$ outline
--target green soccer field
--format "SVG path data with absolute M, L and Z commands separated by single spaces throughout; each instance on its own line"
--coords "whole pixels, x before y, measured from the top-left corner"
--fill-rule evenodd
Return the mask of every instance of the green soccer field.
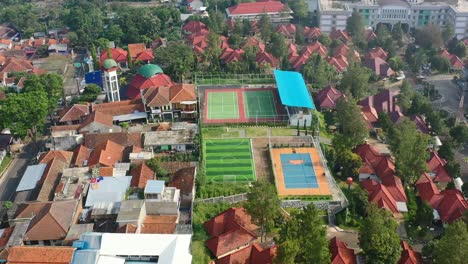
M 209 92 L 208 95 L 208 119 L 239 119 L 238 98 L 237 92 Z
M 250 143 L 250 139 L 228 139 L 224 140 L 208 140 L 204 141 L 204 153 L 206 168 L 206 174 L 209 181 L 223 182 L 224 181 L 236 181 L 241 182 L 250 181 L 254 181 L 255 177 L 253 164 L 253 160 Z
M 271 90 L 267 90 L 263 91 L 243 91 L 245 113 L 247 118 L 274 118 L 277 116 L 276 107 L 275 107 L 273 94 Z

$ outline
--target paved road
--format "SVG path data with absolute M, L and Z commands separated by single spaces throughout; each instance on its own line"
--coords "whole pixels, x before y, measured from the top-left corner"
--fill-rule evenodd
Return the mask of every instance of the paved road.
M 14 197 L 15 191 L 25 171 L 27 166 L 31 163 L 37 152 L 36 148 L 34 143 L 30 143 L 23 148 L 23 152 L 17 155 L 8 169 L 0 180 L 0 201 L 7 201 L 5 200 L 13 201 Z

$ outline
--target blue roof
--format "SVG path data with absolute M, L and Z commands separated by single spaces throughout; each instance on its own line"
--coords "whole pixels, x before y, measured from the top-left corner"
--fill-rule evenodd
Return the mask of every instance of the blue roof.
M 163 190 L 165 185 L 165 181 L 159 180 L 148 180 L 145 188 L 144 193 L 162 193 Z
M 43 175 L 44 172 L 46 168 L 47 164 L 41 163 L 40 164 L 28 166 L 16 190 L 16 192 L 17 192 L 34 189 L 36 187 L 37 183 Z
M 315 109 L 312 99 L 307 88 L 304 80 L 301 74 L 297 72 L 290 71 L 286 71 L 274 70 L 274 73 L 281 101 L 283 105 L 295 107 L 303 107 L 311 109 Z

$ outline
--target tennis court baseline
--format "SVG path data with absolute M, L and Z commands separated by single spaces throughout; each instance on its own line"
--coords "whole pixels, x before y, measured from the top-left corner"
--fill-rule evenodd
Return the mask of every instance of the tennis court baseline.
M 294 153 L 292 154 L 280 154 L 282 170 L 283 170 L 285 188 L 317 188 L 319 187 L 313 166 L 309 153 Z
M 227 91 L 225 92 L 208 92 L 208 119 L 235 119 L 239 118 L 238 96 L 236 92 Z
M 245 113 L 247 118 L 275 118 L 277 115 L 276 106 L 275 108 L 274 98 L 273 94 L 271 90 L 259 90 L 255 91 L 243 91 Z

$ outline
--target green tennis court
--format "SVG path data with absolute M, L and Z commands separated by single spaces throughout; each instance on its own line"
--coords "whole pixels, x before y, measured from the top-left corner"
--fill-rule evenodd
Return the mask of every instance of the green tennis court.
M 238 181 L 242 182 L 255 180 L 253 162 L 250 141 L 249 139 L 227 139 L 225 140 L 208 140 L 204 142 L 204 153 L 206 169 L 206 176 L 209 181 L 223 182 L 224 181 Z
M 208 119 L 238 119 L 239 117 L 238 97 L 237 92 L 208 92 L 208 106 L 207 110 L 208 114 Z
M 275 106 L 273 94 L 271 90 L 266 90 L 262 91 L 243 91 L 245 113 L 247 118 L 275 118 L 277 115 L 276 107 Z

